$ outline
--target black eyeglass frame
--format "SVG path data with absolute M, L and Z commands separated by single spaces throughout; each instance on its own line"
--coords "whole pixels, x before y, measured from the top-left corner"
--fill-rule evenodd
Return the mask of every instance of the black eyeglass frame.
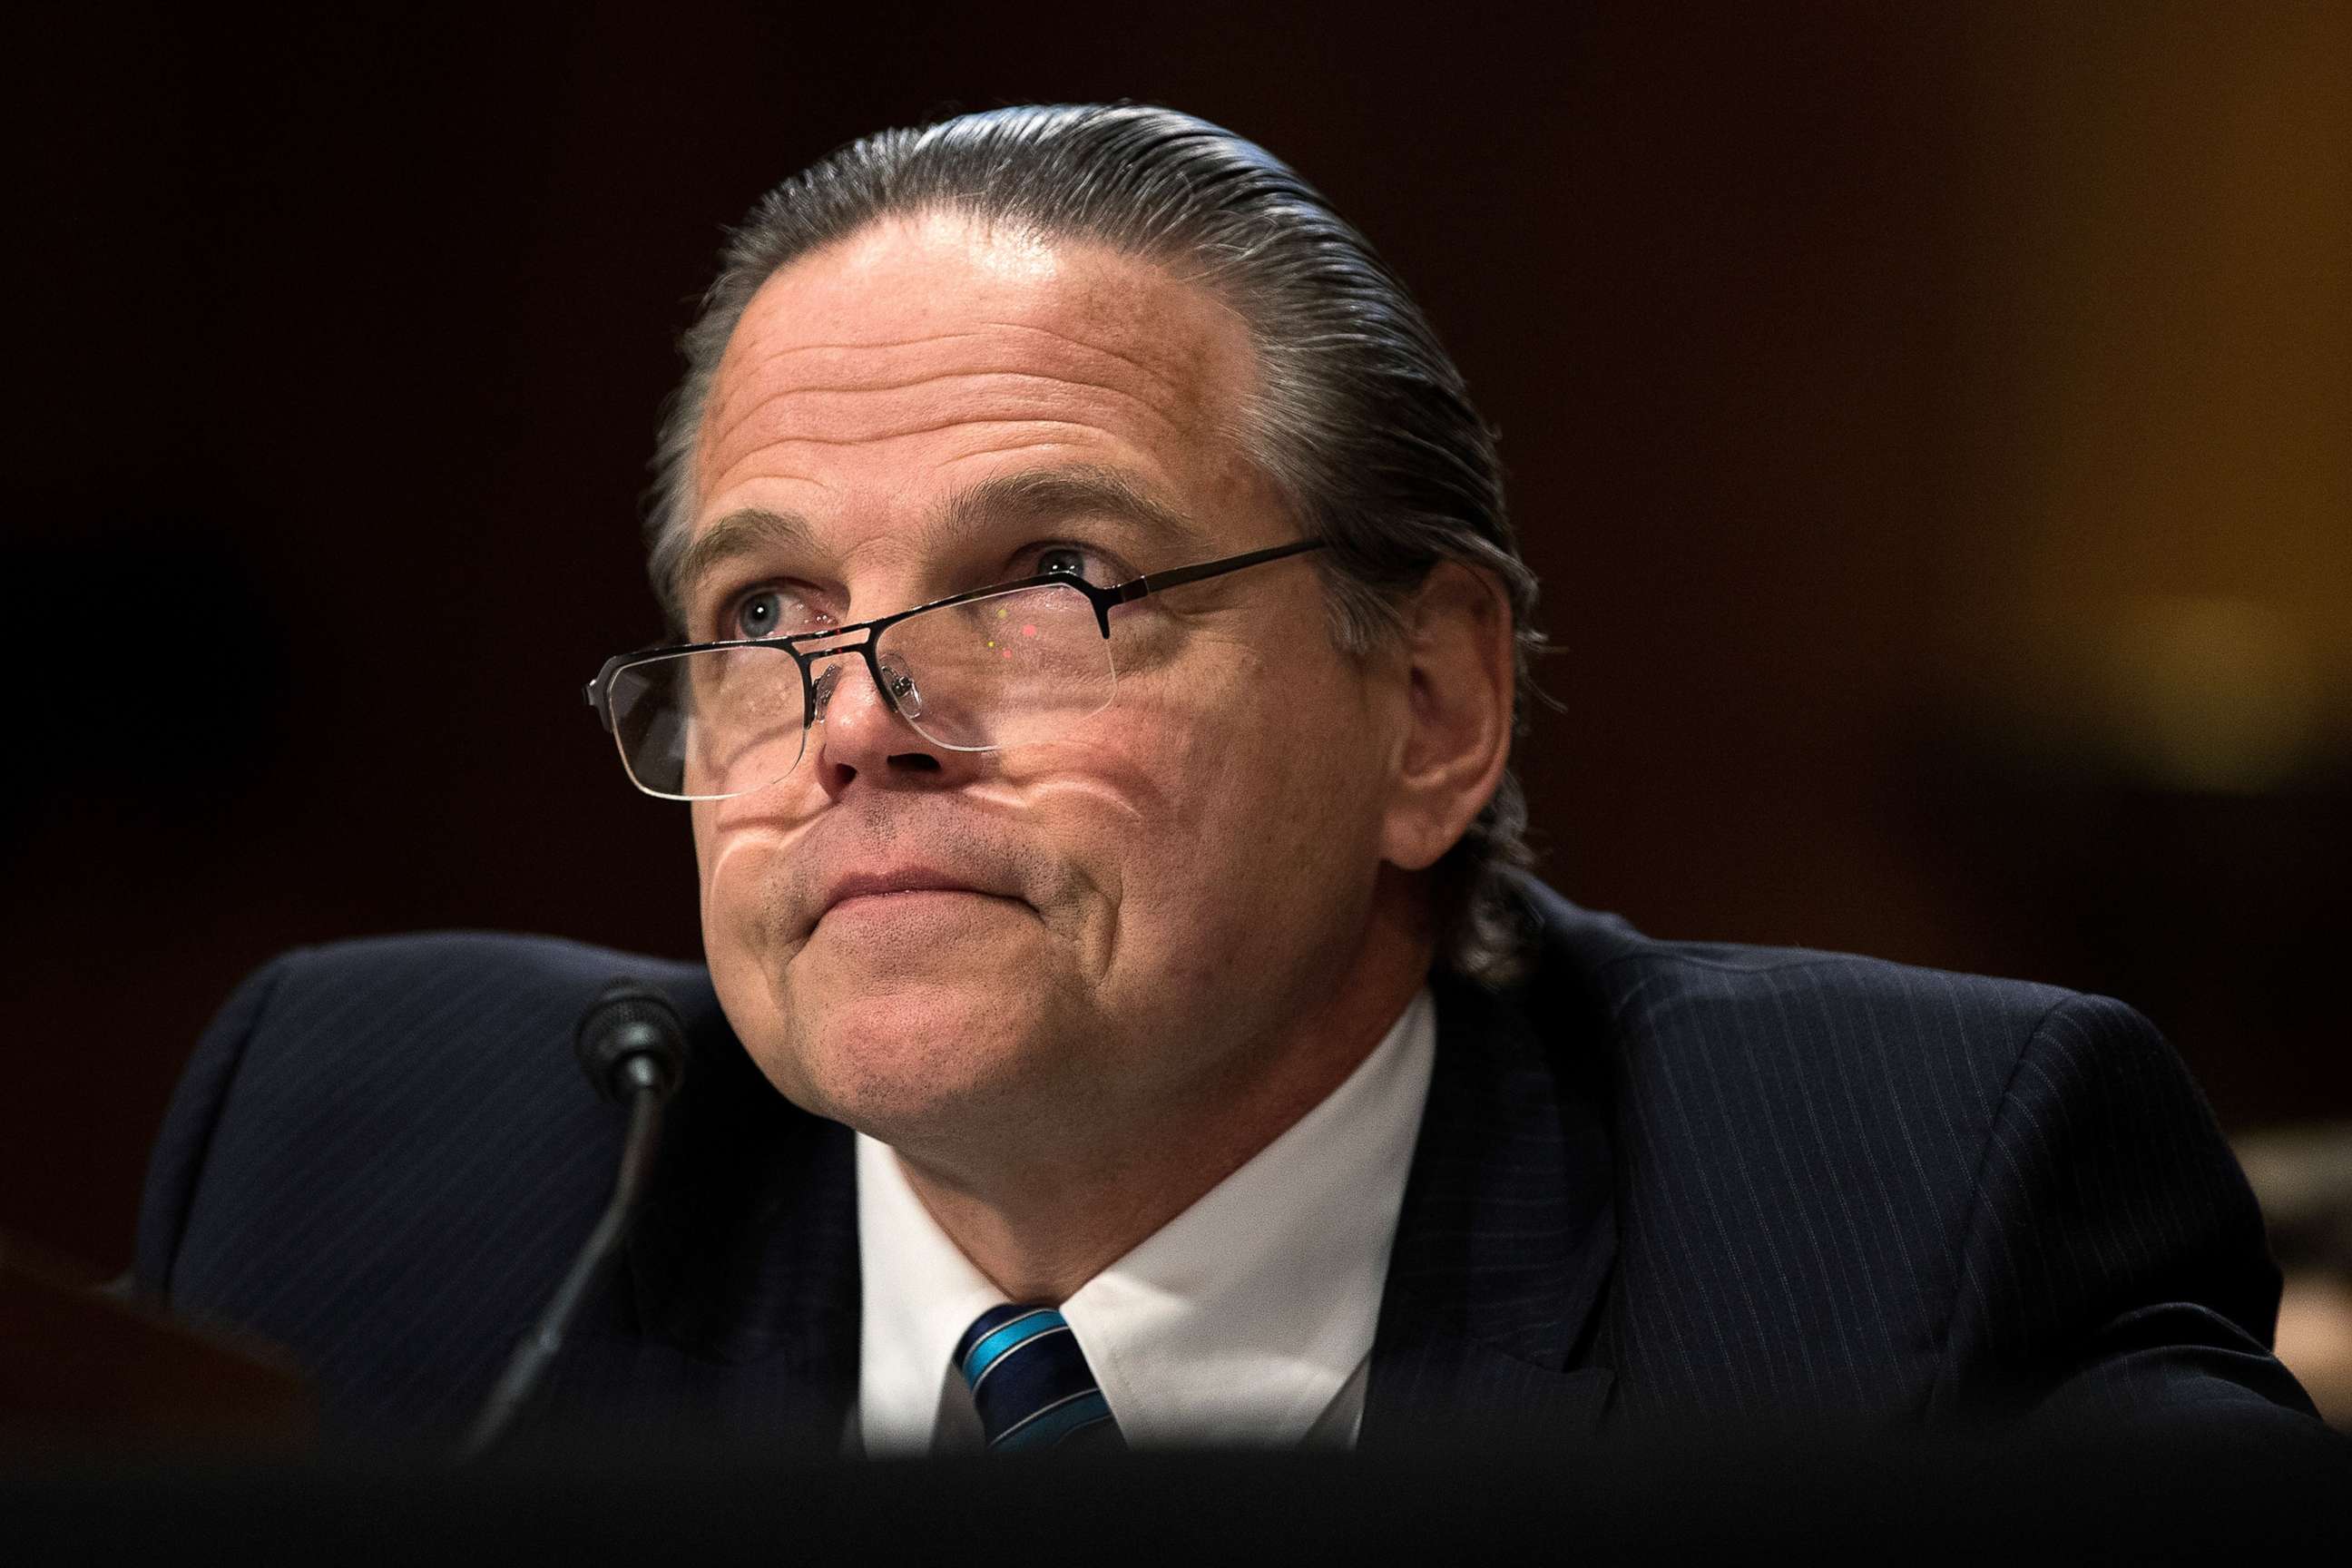
M 814 727 L 817 718 L 818 679 L 814 667 L 819 659 L 856 653 L 863 656 L 875 687 L 896 714 L 899 705 L 875 651 L 879 637 L 894 625 L 929 612 L 1035 587 L 1066 586 L 1083 593 L 1092 604 L 1103 638 L 1110 638 L 1109 611 L 1117 605 L 1139 600 L 1152 594 L 1328 547 L 1326 540 L 1304 540 L 1137 577 L 1115 585 L 1097 585 L 1072 573 L 1052 572 L 960 593 L 872 620 L 768 638 L 726 640 L 649 647 L 609 658 L 584 689 L 583 697 L 607 733 L 617 733 L 611 706 L 611 683 L 622 669 L 646 660 L 735 648 L 775 648 L 792 655 L 801 672 L 804 699 L 803 731 Z M 809 651 L 799 645 L 814 642 L 836 644 Z M 860 641 L 837 642 L 862 633 Z

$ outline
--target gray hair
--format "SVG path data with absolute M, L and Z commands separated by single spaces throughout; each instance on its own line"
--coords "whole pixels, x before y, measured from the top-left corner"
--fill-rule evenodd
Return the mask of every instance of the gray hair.
M 667 616 L 683 633 L 676 573 L 690 535 L 699 422 L 728 340 L 755 292 L 777 270 L 882 218 L 945 210 L 1145 258 L 1220 294 L 1248 323 L 1262 374 L 1240 435 L 1251 457 L 1281 490 L 1304 531 L 1330 547 L 1317 554 L 1337 645 L 1359 657 L 1400 632 L 1402 604 L 1441 560 L 1466 563 L 1500 581 L 1517 638 L 1514 732 L 1525 725 L 1537 581 L 1517 553 L 1493 433 L 1471 405 L 1462 378 L 1403 285 L 1319 193 L 1262 148 L 1211 123 L 1160 107 L 1124 105 L 1013 108 L 871 135 L 843 147 L 767 194 L 729 238 L 719 275 L 682 343 L 688 373 L 664 413 L 648 533 L 650 577 Z M 1456 973 L 1497 984 L 1517 973 L 1527 939 L 1514 874 L 1528 865 L 1524 792 L 1507 771 L 1493 799 L 1435 868 L 1440 961 Z

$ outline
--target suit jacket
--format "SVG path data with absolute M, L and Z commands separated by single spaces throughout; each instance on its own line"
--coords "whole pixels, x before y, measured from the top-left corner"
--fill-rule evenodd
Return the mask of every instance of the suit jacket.
M 2267 1350 L 2280 1289 L 2254 1202 L 2196 1085 L 2153 1028 L 2116 1001 L 1821 952 L 1663 942 L 1529 884 L 1538 954 L 1527 981 L 1501 992 L 1441 981 L 1434 1072 L 1381 1305 L 1360 1441 L 1367 1449 L 1452 1435 L 1526 1445 L 1660 1424 L 1801 1420 L 1892 1428 L 2132 1411 L 2194 1420 L 2314 1426 L 2307 1399 Z M 142 1204 L 136 1277 L 183 1315 L 274 1341 L 313 1371 L 331 1428 L 373 1437 L 445 1440 L 477 1405 L 609 1194 L 624 1113 L 595 1097 L 571 1059 L 572 1025 L 595 990 L 623 973 L 664 987 L 688 1026 L 690 1062 L 625 1258 L 587 1305 L 533 1414 L 542 1431 L 688 1430 L 761 1443 L 836 1447 L 856 1390 L 860 1296 L 851 1134 L 777 1096 L 732 1037 L 704 970 L 549 939 L 454 933 L 359 942 L 289 952 L 245 981 L 202 1039 L 162 1129 Z

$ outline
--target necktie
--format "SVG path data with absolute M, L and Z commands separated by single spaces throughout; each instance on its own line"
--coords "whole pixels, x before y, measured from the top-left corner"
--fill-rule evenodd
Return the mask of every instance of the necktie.
M 1069 1444 L 1118 1446 L 1116 1421 L 1066 1320 L 1055 1310 L 1039 1306 L 1006 1305 L 984 1312 L 963 1335 L 955 1351 L 956 1364 L 971 1391 L 990 1452 L 1045 1448 Z

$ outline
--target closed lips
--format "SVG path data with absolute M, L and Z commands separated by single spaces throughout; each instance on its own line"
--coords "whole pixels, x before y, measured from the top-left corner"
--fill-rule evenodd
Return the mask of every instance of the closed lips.
M 826 912 L 848 900 L 906 893 L 930 892 L 957 892 L 992 897 L 988 890 L 949 875 L 927 870 L 910 869 L 887 873 L 861 873 L 845 878 L 827 889 L 823 907 Z

